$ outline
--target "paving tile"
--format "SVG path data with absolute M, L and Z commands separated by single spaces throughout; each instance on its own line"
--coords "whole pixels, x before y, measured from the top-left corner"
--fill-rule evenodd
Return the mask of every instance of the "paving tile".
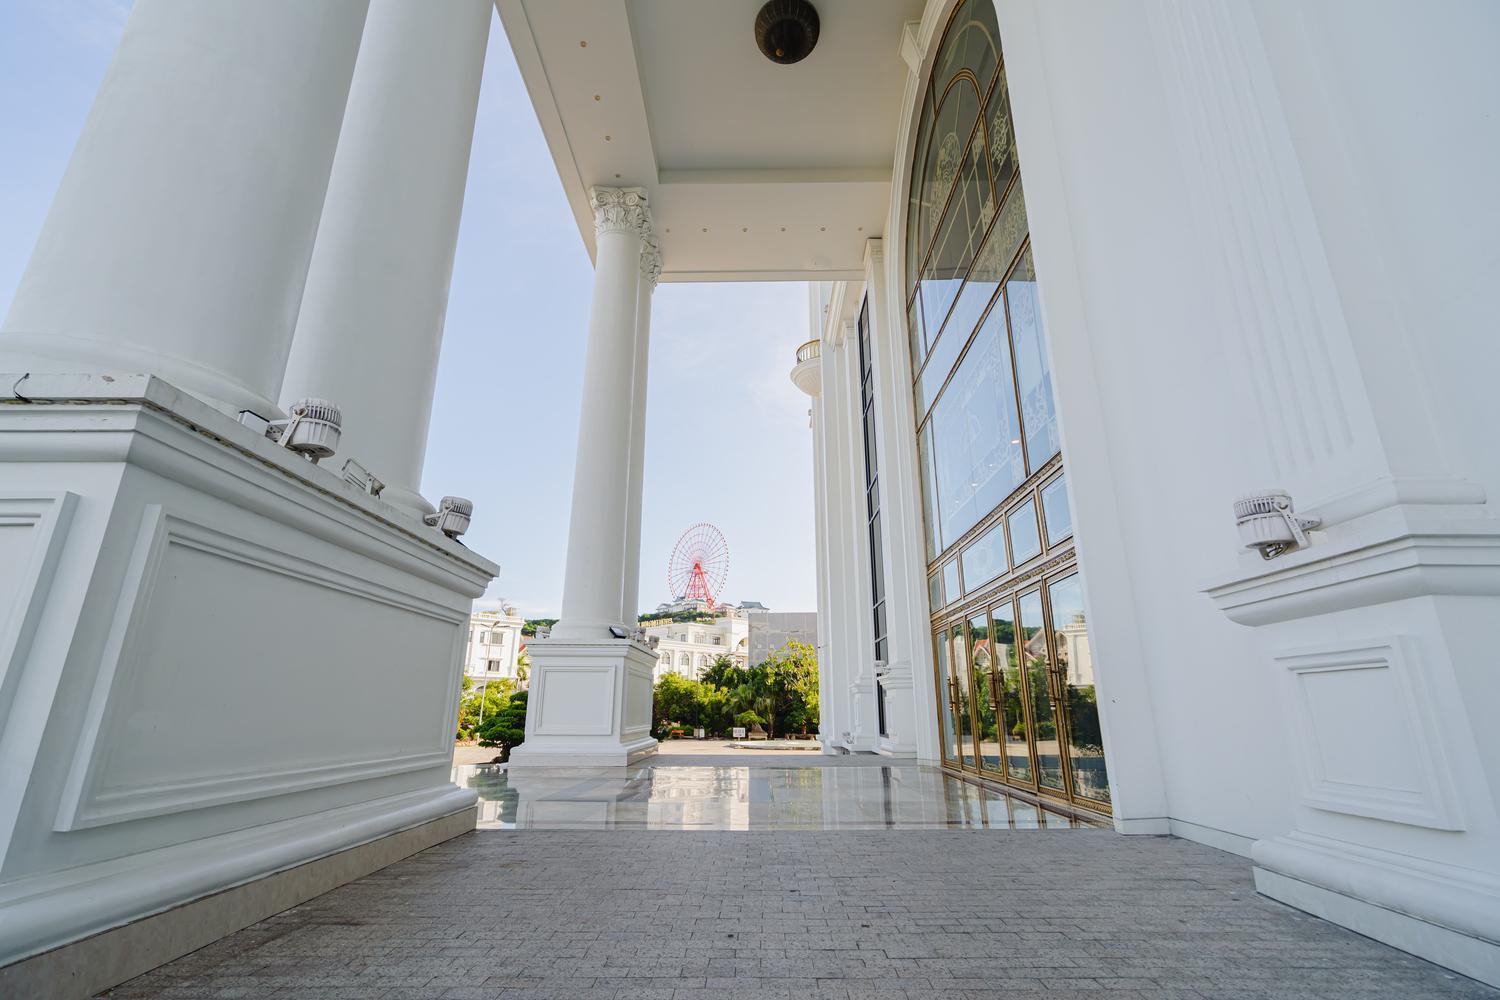
M 468 1000 L 711 1000 L 953 1000 L 1088 997 L 1151 1000 L 1498 1000 L 1499 992 L 1255 895 L 1246 860 L 1173 838 L 1121 837 L 1105 830 L 892 830 L 704 832 L 613 829 L 593 831 L 479 831 L 456 839 L 262 922 L 120 987 L 110 998 L 248 998 Z

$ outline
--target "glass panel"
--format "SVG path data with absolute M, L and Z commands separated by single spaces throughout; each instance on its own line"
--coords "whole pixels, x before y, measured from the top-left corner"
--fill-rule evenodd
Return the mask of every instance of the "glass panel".
M 971 592 L 998 577 L 1008 569 L 1004 533 L 998 524 L 987 531 L 962 552 L 963 579 L 967 592 Z
M 958 80 L 950 88 L 948 78 L 940 78 L 934 85 L 939 105 L 922 165 L 922 180 L 917 217 L 916 251 L 919 269 L 928 263 L 929 247 L 955 184 L 970 153 L 969 145 L 980 110 L 980 96 L 970 80 Z M 936 275 L 930 267 L 919 271 L 924 278 Z M 930 318 L 934 312 L 929 309 L 926 315 Z
M 957 751 L 954 734 L 953 695 L 953 681 L 949 663 L 948 646 L 945 633 L 938 633 L 934 638 L 934 656 L 938 675 L 940 679 L 939 704 L 940 724 L 942 733 L 941 751 L 945 760 L 957 761 Z
M 1029 246 L 1006 285 L 1006 294 L 1016 355 L 1016 365 L 1030 466 L 1034 471 L 1060 450 L 1050 368 L 1039 309 L 1031 252 Z
M 939 549 L 938 543 L 941 520 L 936 491 L 936 471 L 932 460 L 931 449 L 932 426 L 930 423 L 918 433 L 918 453 L 924 503 L 923 512 L 927 558 L 929 562 L 937 556 Z
M 971 767 L 975 764 L 971 708 L 971 692 L 969 672 L 970 663 L 963 624 L 954 624 L 951 629 L 951 662 L 954 680 L 953 689 L 954 706 L 961 759 L 964 766 Z
M 1060 476 L 1041 490 L 1041 498 L 1047 536 L 1049 547 L 1072 533 L 1071 520 L 1066 481 L 1066 476 Z
M 931 340 L 943 326 L 943 321 L 974 259 L 980 242 L 993 215 L 994 201 L 988 181 L 982 128 L 971 140 L 965 136 L 968 145 L 964 152 L 959 175 L 930 256 L 922 272 L 921 288 L 924 307 L 923 324 Z M 951 348 L 949 358 L 956 354 L 957 348 Z
M 1110 797 L 1095 687 L 1095 680 L 1079 577 L 1075 574 L 1049 585 L 1049 595 L 1059 678 L 1065 695 L 1067 730 L 1067 747 L 1071 768 L 1071 778 L 1075 795 L 1101 802 L 1110 802 Z
M 991 312 L 934 409 L 928 428 L 934 439 L 933 469 L 940 513 L 941 550 L 946 548 L 998 505 L 1025 479 L 1008 346 L 996 311 Z
M 1001 719 L 1007 775 L 1011 781 L 1024 784 L 1033 784 L 1033 779 L 1028 744 L 1022 680 L 1015 635 L 1012 603 L 1007 602 L 992 609 L 992 623 L 993 654 L 1003 673 L 1001 685 L 1002 702 Z
M 991 178 L 997 198 L 1003 197 L 1006 189 L 1017 169 L 1014 132 L 1008 95 L 1008 81 L 1002 72 L 988 100 L 985 116 Z
M 1022 596 L 1019 601 L 1020 621 L 1020 655 L 1028 693 L 1034 730 L 1039 782 L 1041 786 L 1064 791 L 1061 756 L 1050 685 L 1048 652 L 1040 591 L 1033 591 Z
M 940 573 L 936 572 L 929 577 L 929 586 L 930 608 L 934 610 L 940 608 L 945 604 L 942 591 L 942 579 Z
M 1041 553 L 1042 547 L 1034 503 L 1029 500 L 1024 504 L 1010 513 L 1007 517 L 1013 556 L 1017 565 Z
M 945 594 L 950 602 L 958 599 L 961 593 L 958 562 L 954 559 L 946 563 L 942 568 L 942 572 L 944 579 Z
M 1001 700 L 1000 667 L 995 657 L 990 637 L 988 614 L 982 612 L 968 622 L 974 692 L 974 702 L 977 726 L 979 765 L 982 769 L 1002 774 L 1001 747 L 998 724 L 1002 705 Z
M 954 13 L 934 63 L 933 80 L 945 80 L 964 68 L 972 71 L 983 86 L 987 87 L 998 65 L 1000 55 L 999 36 L 994 5 L 990 0 L 965 0 Z

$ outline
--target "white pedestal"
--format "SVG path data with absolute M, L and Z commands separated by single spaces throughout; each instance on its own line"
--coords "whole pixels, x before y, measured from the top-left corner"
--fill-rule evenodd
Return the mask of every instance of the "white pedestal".
M 885 693 L 885 712 L 886 734 L 878 738 L 877 751 L 888 756 L 905 757 L 916 757 L 918 751 L 913 676 L 910 664 L 896 662 L 879 682 Z
M 29 402 L 0 405 L 0 760 L 0 912 L 0 966 L 412 829 L 448 837 L 471 827 L 475 795 L 449 782 L 462 648 L 473 598 L 481 594 L 497 568 L 410 515 L 365 494 L 153 376 L 36 375 L 26 381 Z M 271 913 L 248 902 L 214 917 L 223 933 Z M 149 953 L 154 964 L 208 943 L 188 934 Z M 346 880 L 370 869 L 345 866 Z
M 1493 985 L 1500 985 L 1500 829 L 1493 791 L 1500 776 L 1500 743 L 1488 711 L 1497 698 L 1492 654 L 1500 640 L 1500 526 L 1479 503 L 1397 503 L 1333 525 L 1308 548 L 1268 562 L 1248 558 L 1240 571 L 1208 589 L 1218 606 L 1235 622 L 1253 627 L 1271 671 L 1297 793 L 1294 829 L 1253 843 L 1256 885 L 1262 893 Z
M 629 640 L 590 642 L 544 640 L 527 645 L 532 664 L 525 742 L 511 751 L 510 768 L 543 767 L 623 767 L 656 752 L 657 741 L 650 736 L 655 651 Z

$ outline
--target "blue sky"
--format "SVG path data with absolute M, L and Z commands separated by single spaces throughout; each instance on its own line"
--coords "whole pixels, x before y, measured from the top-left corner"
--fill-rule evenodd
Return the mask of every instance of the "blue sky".
M 475 500 L 475 521 L 464 542 L 503 566 L 489 598 L 506 598 L 529 616 L 555 615 L 560 603 L 592 270 L 498 19 L 492 27 L 450 299 L 423 488 L 429 499 L 452 493 Z M 662 284 L 655 295 L 643 521 L 641 603 L 647 608 L 666 598 L 665 565 L 675 537 L 697 521 L 712 521 L 724 531 L 732 553 L 726 597 L 759 600 L 781 611 L 815 609 L 809 401 L 788 380 L 795 347 L 806 338 L 806 293 L 803 284 Z M 0 216 L 0 313 L 7 308 L 129 10 L 126 0 L 0 0 Z

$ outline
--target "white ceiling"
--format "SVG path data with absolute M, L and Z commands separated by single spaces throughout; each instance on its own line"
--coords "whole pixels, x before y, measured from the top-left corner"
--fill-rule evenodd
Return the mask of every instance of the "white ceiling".
M 498 7 L 589 252 L 594 234 L 585 191 L 593 184 L 642 186 L 648 190 L 663 255 L 663 280 L 827 279 L 860 275 L 865 241 L 883 229 L 906 66 L 899 54 L 902 26 L 922 14 L 923 0 L 813 0 L 822 21 L 819 43 L 808 59 L 790 66 L 775 65 L 758 52 L 751 27 L 762 0 L 499 0 Z

